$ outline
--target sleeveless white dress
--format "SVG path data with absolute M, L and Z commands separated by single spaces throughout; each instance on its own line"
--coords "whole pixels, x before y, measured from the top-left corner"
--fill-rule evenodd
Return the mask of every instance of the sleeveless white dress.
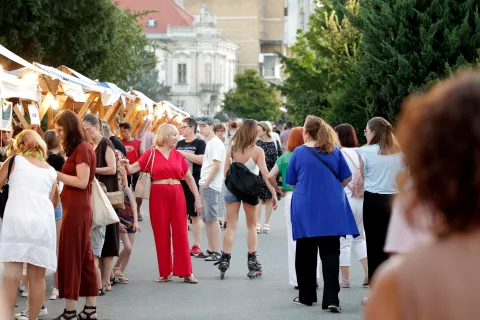
M 55 272 L 57 267 L 56 244 L 56 229 L 53 205 L 49 198 L 52 187 L 56 180 L 57 174 L 53 168 L 40 168 L 31 163 L 22 156 L 15 156 L 15 167 L 11 173 L 9 183 L 9 195 L 4 214 L 3 224 L 0 234 L 0 262 L 23 262 L 46 268 Z

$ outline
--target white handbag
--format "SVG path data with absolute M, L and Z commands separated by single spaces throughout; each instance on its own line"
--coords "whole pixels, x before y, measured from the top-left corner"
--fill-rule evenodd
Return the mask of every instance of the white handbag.
M 92 229 L 100 226 L 104 226 L 116 223 L 120 221 L 116 213 L 107 196 L 101 187 L 97 179 L 95 177 L 92 182 L 92 204 L 93 212 Z
M 150 162 L 150 160 L 152 160 L 151 164 L 151 168 L 150 172 L 140 172 L 139 177 L 137 183 L 135 187 L 135 194 L 136 198 L 140 198 L 142 199 L 149 200 L 152 181 L 152 174 L 155 157 L 156 150 L 153 148 L 150 154 L 149 158 L 145 167 L 145 169 L 147 168 Z

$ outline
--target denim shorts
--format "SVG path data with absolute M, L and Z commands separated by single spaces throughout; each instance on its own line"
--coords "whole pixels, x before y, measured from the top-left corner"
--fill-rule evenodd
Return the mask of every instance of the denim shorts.
M 57 207 L 55 209 L 55 221 L 63 220 L 62 219 L 62 206 L 60 202 Z
M 241 202 L 241 199 L 234 194 L 225 186 L 225 192 L 224 199 L 225 203 L 230 203 Z
M 213 222 L 217 221 L 221 219 L 220 214 L 220 200 L 221 192 L 218 191 L 211 188 L 206 188 L 201 186 L 200 188 L 201 198 L 202 196 L 203 209 L 201 215 L 202 220 L 209 222 Z

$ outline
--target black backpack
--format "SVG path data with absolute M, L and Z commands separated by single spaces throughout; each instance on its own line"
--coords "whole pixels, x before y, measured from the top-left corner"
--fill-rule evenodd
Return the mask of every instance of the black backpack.
M 229 190 L 243 201 L 254 206 L 260 202 L 258 197 L 261 191 L 261 177 L 251 172 L 243 163 L 233 162 L 230 167 L 229 171 L 227 173 L 225 181 L 226 186 Z

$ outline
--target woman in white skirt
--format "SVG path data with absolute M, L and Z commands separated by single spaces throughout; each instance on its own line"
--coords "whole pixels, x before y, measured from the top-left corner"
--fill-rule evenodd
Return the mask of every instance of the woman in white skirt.
M 340 142 L 342 152 L 353 175 L 352 180 L 345 188 L 345 192 L 348 198 L 360 235 L 356 239 L 351 236 L 342 237 L 340 241 L 340 267 L 342 275 L 342 280 L 339 285 L 343 288 L 350 288 L 350 273 L 351 255 L 352 247 L 355 252 L 357 258 L 361 263 L 363 267 L 365 275 L 363 283 L 365 287 L 369 285 L 368 272 L 367 254 L 365 234 L 363 222 L 363 178 L 360 173 L 360 162 L 356 151 L 358 147 L 358 140 L 354 128 L 349 124 L 341 124 L 335 128 Z
M 9 197 L 5 208 L 3 226 L 0 235 L 0 262 L 4 262 L 4 274 L 1 280 L 0 301 L 0 319 L 10 319 L 15 306 L 18 285 L 22 276 L 23 263 L 27 263 L 27 274 L 29 286 L 29 313 L 31 318 L 36 319 L 39 314 L 45 295 L 45 273 L 47 268 L 55 273 L 57 267 L 56 244 L 56 232 L 54 210 L 59 201 L 56 182 L 57 176 L 56 172 L 46 161 L 46 144 L 36 132 L 31 130 L 26 130 L 19 134 L 13 146 L 17 156 L 6 161 L 0 170 L 0 186 L 4 185 L 7 179 L 9 163 L 13 160 L 9 182 Z
M 303 134 L 303 127 L 298 127 L 293 129 L 292 129 L 288 139 L 287 148 L 287 152 L 278 158 L 275 165 L 269 173 L 269 182 L 276 188 L 277 192 L 282 194 L 285 198 L 285 203 L 284 208 L 287 226 L 288 252 L 289 283 L 296 288 L 298 288 L 295 265 L 296 245 L 296 241 L 293 240 L 292 230 L 291 215 L 290 207 L 292 198 L 293 190 L 290 186 L 285 183 L 287 169 L 288 167 L 289 161 L 294 150 L 298 147 L 304 145 Z M 282 178 L 282 188 L 280 189 L 276 181 L 276 177 L 280 174 Z M 319 265 L 318 263 L 317 272 L 317 279 L 319 276 Z

